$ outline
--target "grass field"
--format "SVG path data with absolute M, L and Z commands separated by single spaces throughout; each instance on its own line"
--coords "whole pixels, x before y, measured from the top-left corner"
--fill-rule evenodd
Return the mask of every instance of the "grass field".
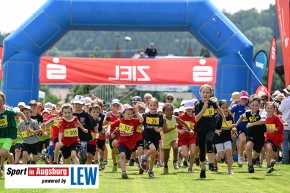
M 155 179 L 149 179 L 147 174 L 139 175 L 139 171 L 137 166 L 127 166 L 127 171 L 129 179 L 125 180 L 121 178 L 120 168 L 117 173 L 111 173 L 112 165 L 110 161 L 105 170 L 100 172 L 99 189 L 5 189 L 4 186 L 5 179 L 0 177 L 0 192 L 6 193 L 15 192 L 25 193 L 44 192 L 64 193 L 83 192 L 91 192 L 112 193 L 116 192 L 120 193 L 127 192 L 166 193 L 178 193 L 207 192 L 235 192 L 239 193 L 244 192 L 254 193 L 259 192 L 284 192 L 290 192 L 290 165 L 285 165 L 279 164 L 275 166 L 275 170 L 271 175 L 266 175 L 266 169 L 255 167 L 255 173 L 251 174 L 247 173 L 247 169 L 245 164 L 242 168 L 237 166 L 235 162 L 233 166 L 234 175 L 227 175 L 227 169 L 226 164 L 219 163 L 219 172 L 213 172 L 207 171 L 207 178 L 202 180 L 199 177 L 199 168 L 194 165 L 195 173 L 188 173 L 186 168 L 181 166 L 180 170 L 173 170 L 172 161 L 169 170 L 169 174 L 163 175 L 163 168 L 155 167 L 154 169 Z

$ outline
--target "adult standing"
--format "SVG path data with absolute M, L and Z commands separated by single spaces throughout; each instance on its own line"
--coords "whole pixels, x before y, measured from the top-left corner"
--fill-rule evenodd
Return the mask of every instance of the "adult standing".
M 146 49 L 145 53 L 148 57 L 149 58 L 155 58 L 156 57 L 158 53 L 157 52 L 157 48 L 156 50 L 155 46 L 153 42 L 151 42 L 149 47 Z
M 281 101 L 281 103 L 279 107 L 279 110 L 282 114 L 283 119 L 288 123 L 288 126 L 284 126 L 284 132 L 283 130 L 284 138 L 284 139 L 282 143 L 282 152 L 283 156 L 282 161 L 283 164 L 289 164 L 290 162 L 289 157 L 289 153 L 290 135 L 290 85 L 288 85 L 288 87 L 282 90 L 285 92 L 286 97 L 285 99 Z

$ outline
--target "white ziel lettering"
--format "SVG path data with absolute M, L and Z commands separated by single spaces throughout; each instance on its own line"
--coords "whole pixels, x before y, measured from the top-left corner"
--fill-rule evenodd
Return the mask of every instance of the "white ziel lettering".
M 272 47 L 271 57 L 274 61 L 276 57 L 276 45 L 274 41 Z
M 47 64 L 46 69 L 46 73 L 47 79 L 66 79 L 66 66 L 61 64 Z
M 143 70 L 150 69 L 150 66 L 116 66 L 115 71 L 115 77 L 109 77 L 108 80 L 113 80 L 130 81 L 149 81 L 151 80 L 147 73 Z M 142 76 L 139 75 L 138 77 L 137 72 L 139 72 Z
M 194 66 L 193 69 L 193 81 L 196 82 L 209 82 L 213 81 L 213 68 L 210 66 Z

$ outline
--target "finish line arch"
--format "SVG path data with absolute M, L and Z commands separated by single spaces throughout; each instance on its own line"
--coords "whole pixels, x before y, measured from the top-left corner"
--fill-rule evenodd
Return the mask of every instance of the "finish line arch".
M 173 0 L 169 1 L 159 0 L 145 0 L 137 1 L 121 0 L 117 1 L 113 0 L 49 0 L 40 8 L 24 23 L 4 40 L 3 71 L 3 76 L 2 89 L 6 96 L 8 105 L 16 106 L 19 101 L 29 102 L 32 99 L 38 99 L 39 77 L 39 70 L 40 56 L 70 30 L 126 31 L 188 31 L 204 46 L 219 58 L 217 72 L 217 77 L 215 93 L 218 98 L 229 98 L 232 91 L 245 89 L 251 92 L 251 75 L 245 63 L 252 64 L 253 50 L 253 45 L 209 0 Z

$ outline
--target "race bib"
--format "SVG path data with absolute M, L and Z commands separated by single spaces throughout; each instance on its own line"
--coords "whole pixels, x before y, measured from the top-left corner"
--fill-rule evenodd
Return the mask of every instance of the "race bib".
M 23 139 L 26 138 L 27 138 L 34 135 L 34 133 L 27 132 L 26 130 L 24 131 L 23 132 L 22 130 L 21 135 Z
M 59 127 L 57 126 L 59 126 L 60 120 L 56 119 L 53 121 L 53 126 Z
M 185 121 L 186 125 L 190 128 L 192 129 L 195 125 L 196 124 L 190 121 Z
M 136 132 L 141 133 L 142 133 L 142 125 L 139 125 L 136 130 Z
M 146 124 L 157 125 L 159 125 L 159 118 L 146 117 Z
M 92 132 L 91 131 L 91 135 L 94 140 L 96 138 L 96 134 Z
M 222 123 L 222 128 L 231 128 L 232 126 L 232 120 L 228 121 Z
M 119 130 L 125 133 L 132 133 L 133 129 L 133 126 L 125 125 L 127 124 L 120 123 L 119 128 Z
M 7 118 L 3 118 L 5 119 L 0 119 L 0 127 L 6 127 L 8 125 Z
M 277 127 L 276 126 L 275 124 L 266 124 L 267 129 L 273 130 Z
M 77 137 L 78 135 L 78 128 L 67 128 L 69 129 L 65 129 L 64 132 L 64 137 Z
M 255 116 L 251 116 L 250 118 L 249 116 L 249 121 L 252 122 L 256 122 L 256 117 Z
M 242 122 L 248 122 L 248 119 L 245 117 L 243 117 Z
M 207 108 L 205 112 L 204 111 L 203 116 L 213 116 L 214 114 L 214 108 Z

